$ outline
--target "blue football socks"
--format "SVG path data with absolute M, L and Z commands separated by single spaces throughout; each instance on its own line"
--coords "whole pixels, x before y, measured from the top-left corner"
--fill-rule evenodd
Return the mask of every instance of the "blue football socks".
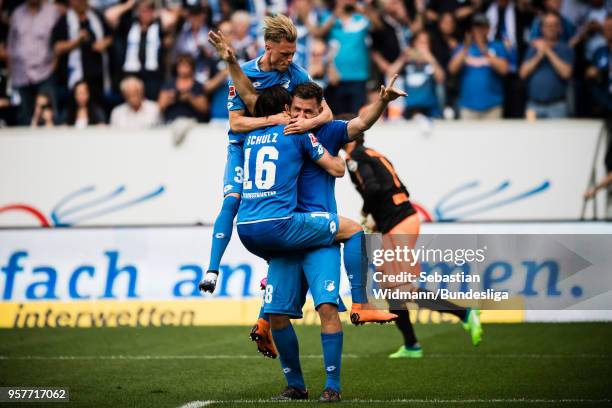
M 344 253 L 344 265 L 348 275 L 351 286 L 352 303 L 368 303 L 366 291 L 367 275 L 367 257 L 365 248 L 364 233 L 360 231 L 349 238 L 344 244 L 343 255 Z
M 343 340 L 343 332 L 340 332 L 334 333 L 321 333 L 321 338 L 323 353 L 324 366 L 326 373 L 326 379 L 325 388 L 331 388 L 336 391 L 340 392 L 340 378 L 341 360 Z
M 221 259 L 230 241 L 233 228 L 233 221 L 237 213 L 240 202 L 239 198 L 232 196 L 227 196 L 224 200 L 221 210 L 214 224 L 212 243 L 209 267 L 208 269 L 211 270 L 219 271 Z
M 291 323 L 289 326 L 279 330 L 272 329 L 272 333 L 273 339 L 279 354 L 282 369 L 288 385 L 302 390 L 306 389 L 300 364 L 298 339 Z

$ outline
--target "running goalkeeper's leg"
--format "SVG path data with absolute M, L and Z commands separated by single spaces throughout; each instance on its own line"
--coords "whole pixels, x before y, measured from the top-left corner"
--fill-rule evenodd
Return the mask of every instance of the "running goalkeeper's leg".
M 362 324 L 368 322 L 373 322 L 382 323 L 393 321 L 398 315 L 370 307 L 368 300 L 366 290 L 368 263 L 365 245 L 365 237 L 361 225 L 354 221 L 339 215 L 339 230 L 336 236 L 336 241 L 343 242 L 344 264 L 351 286 L 352 305 L 351 312 L 351 321 L 355 324 Z

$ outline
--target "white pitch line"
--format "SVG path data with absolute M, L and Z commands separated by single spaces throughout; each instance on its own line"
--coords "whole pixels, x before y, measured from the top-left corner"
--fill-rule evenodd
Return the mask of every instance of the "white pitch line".
M 188 403 L 180 406 L 179 408 L 199 408 L 207 406 L 215 403 L 215 401 L 192 401 Z
M 436 353 L 428 354 L 425 352 L 423 357 L 438 358 L 508 358 L 512 359 L 517 358 L 544 359 L 569 358 L 580 358 L 578 359 L 586 358 L 599 359 L 612 358 L 612 354 L 594 354 L 586 353 L 564 354 L 556 354 L 550 353 L 546 354 L 530 353 L 523 354 L 519 353 L 502 353 L 498 354 L 490 353 L 477 353 L 479 352 L 458 354 L 450 353 Z
M 392 399 L 388 400 L 372 399 L 344 399 L 343 402 L 357 404 L 471 404 L 484 403 L 507 404 L 591 404 L 611 403 L 612 400 L 608 399 L 547 399 L 511 398 L 495 398 L 491 399 Z M 263 399 L 255 399 L 253 400 L 213 400 L 193 401 L 180 406 L 179 408 L 198 408 L 206 406 L 221 404 L 275 404 L 284 402 L 286 401 L 275 401 Z M 305 403 L 313 403 L 317 400 L 299 400 L 290 402 Z
M 113 355 L 53 356 L 26 355 L 22 356 L 0 356 L 0 360 L 204 360 L 227 359 L 261 359 L 262 356 L 255 354 L 243 355 L 219 354 L 217 355 Z M 589 354 L 587 353 L 577 354 L 492 354 L 473 352 L 475 353 L 435 353 L 429 354 L 425 353 L 425 359 L 430 358 L 471 358 L 486 359 L 490 358 L 497 359 L 513 359 L 517 358 L 530 359 L 563 359 L 567 358 L 582 359 L 612 359 L 612 354 Z M 343 354 L 343 359 L 356 359 L 374 357 L 371 355 Z M 306 354 L 299 357 L 303 359 L 322 359 L 322 354 Z
M 232 355 L 228 354 L 226 355 L 124 355 L 76 356 L 37 356 L 33 355 L 19 356 L 0 356 L 0 360 L 205 360 L 228 359 L 263 359 L 263 356 L 257 354 L 249 355 Z M 301 355 L 300 358 L 307 359 L 322 359 L 322 354 Z M 354 359 L 364 357 L 354 354 L 345 354 L 342 358 Z

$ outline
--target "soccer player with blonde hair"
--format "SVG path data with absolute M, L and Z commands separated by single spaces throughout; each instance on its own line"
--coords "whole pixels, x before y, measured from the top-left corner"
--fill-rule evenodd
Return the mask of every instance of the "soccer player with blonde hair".
M 230 131 L 228 132 L 229 140 L 223 187 L 224 198 L 221 210 L 214 224 L 209 268 L 202 282 L 202 290 L 210 291 L 214 290 L 222 257 L 231 238 L 234 219 L 237 213 L 241 197 L 244 173 L 243 166 L 244 159 L 243 148 L 244 134 L 256 129 L 269 126 L 284 124 L 286 134 L 302 133 L 330 121 L 334 117 L 326 103 L 322 112 L 313 119 L 291 121 L 289 115 L 282 113 L 265 117 L 252 117 L 254 102 L 243 101 L 237 91 L 234 85 L 230 80 L 227 106 L 229 113 Z M 290 19 L 282 15 L 264 18 L 265 54 L 242 65 L 242 67 L 257 92 L 280 84 L 291 93 L 297 85 L 311 81 L 308 73 L 302 68 L 292 62 L 296 48 L 297 30 Z

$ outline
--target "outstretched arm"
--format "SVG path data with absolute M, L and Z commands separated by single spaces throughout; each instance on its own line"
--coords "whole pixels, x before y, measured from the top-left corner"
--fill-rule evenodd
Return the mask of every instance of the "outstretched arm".
M 381 85 L 381 87 L 378 100 L 365 108 L 359 116 L 348 122 L 348 129 L 349 141 L 356 139 L 360 134 L 372 127 L 374 123 L 378 120 L 385 110 L 390 102 L 401 96 L 408 96 L 405 92 L 392 87 L 398 76 L 399 75 L 394 75 L 388 87 Z
M 240 66 L 233 50 L 221 32 L 208 31 L 208 40 L 215 48 L 220 58 L 225 61 L 230 75 L 237 92 L 249 111 L 253 114 L 255 105 L 258 95 L 251 82 L 242 70 Z
M 231 77 L 237 93 L 249 111 L 253 114 L 258 95 L 251 82 L 242 70 L 231 47 L 221 32 L 216 32 L 210 31 L 208 40 L 215 48 L 220 58 L 226 62 L 228 71 Z M 245 133 L 263 127 L 283 124 L 288 125 L 290 117 L 287 114 L 283 113 L 266 117 L 247 117 L 243 109 L 229 111 L 229 117 L 230 127 L 234 132 Z

